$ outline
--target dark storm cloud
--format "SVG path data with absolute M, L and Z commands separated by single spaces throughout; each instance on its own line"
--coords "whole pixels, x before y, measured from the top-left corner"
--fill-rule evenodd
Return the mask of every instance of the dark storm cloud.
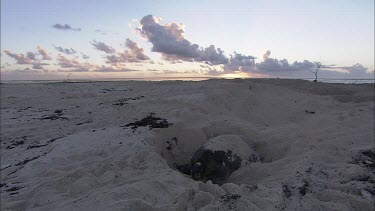
M 74 28 L 67 24 L 56 24 L 52 26 L 54 27 L 53 28 L 60 30 L 67 31 L 81 31 L 81 28 Z
M 115 49 L 109 46 L 103 42 L 99 42 L 101 41 L 97 42 L 95 39 L 93 42 L 90 42 L 95 48 L 96 49 L 100 51 L 102 51 L 108 54 L 110 54 L 115 53 Z
M 62 53 L 69 55 L 77 53 L 77 51 L 72 48 L 64 48 L 57 46 L 53 45 L 56 50 Z

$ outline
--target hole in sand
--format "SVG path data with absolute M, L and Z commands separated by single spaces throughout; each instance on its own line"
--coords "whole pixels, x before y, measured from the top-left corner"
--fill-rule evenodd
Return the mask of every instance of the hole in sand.
M 253 132 L 240 127 L 223 128 L 216 125 L 213 127 L 212 125 L 198 128 L 184 128 L 177 124 L 174 126 L 158 131 L 155 138 L 155 146 L 157 151 L 166 161 L 170 168 L 178 171 L 192 179 L 193 179 L 190 174 L 192 166 L 191 165 L 191 160 L 192 156 L 197 149 L 208 142 L 211 138 L 227 134 L 233 134 L 244 137 L 244 140 L 251 143 L 249 133 Z M 280 148 L 275 149 L 268 155 L 269 150 L 274 148 L 271 146 L 277 145 L 277 141 L 273 141 L 268 144 L 261 142 L 254 142 L 255 148 L 260 147 L 258 162 L 264 161 L 269 162 L 282 158 L 284 153 L 275 153 L 280 152 Z M 286 153 L 289 147 L 286 147 L 283 151 Z M 266 159 L 262 159 L 263 156 Z

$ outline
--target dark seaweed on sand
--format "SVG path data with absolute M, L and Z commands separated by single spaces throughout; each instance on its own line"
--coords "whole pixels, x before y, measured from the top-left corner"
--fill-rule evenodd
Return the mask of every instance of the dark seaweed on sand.
M 283 184 L 282 186 L 282 190 L 285 197 L 288 198 L 292 195 L 292 193 L 288 185 L 287 184 Z
M 299 189 L 299 193 L 303 196 L 306 195 L 309 185 L 310 185 L 308 181 L 307 180 L 303 180 L 304 183 L 303 186 L 302 185 Z
M 52 115 L 46 115 L 41 117 L 41 120 L 47 120 L 47 119 L 51 120 L 64 119 L 68 119 L 62 115 L 65 115 L 63 114 L 63 110 L 62 109 L 58 109 L 57 111 L 56 109 Z
M 137 129 L 139 127 L 144 127 L 148 126 L 150 128 L 148 129 L 159 128 L 167 128 L 172 125 L 172 123 L 168 123 L 168 121 L 159 117 L 155 117 L 153 112 L 151 114 L 140 120 L 130 123 L 120 127 L 132 127 L 130 128 L 134 130 Z
M 242 197 L 240 196 L 242 195 L 234 194 L 228 194 L 221 196 L 220 199 L 221 202 L 226 203 L 236 200 Z
M 21 161 L 16 164 L 15 165 L 15 166 L 24 165 L 29 162 L 34 160 L 40 157 L 41 156 L 37 156 L 30 158 L 26 158 L 25 160 Z

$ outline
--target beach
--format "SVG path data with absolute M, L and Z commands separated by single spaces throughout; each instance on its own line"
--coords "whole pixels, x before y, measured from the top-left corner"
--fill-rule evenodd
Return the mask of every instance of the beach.
M 127 81 L 30 83 L 1 83 L 1 210 L 238 210 L 373 210 L 375 193 L 374 150 L 374 84 L 347 84 L 315 83 L 304 80 L 280 79 L 212 79 L 201 81 Z M 190 163 L 191 155 L 211 138 L 227 134 L 244 136 L 253 143 L 261 159 L 256 162 L 247 163 L 232 173 L 224 185 L 197 181 L 177 170 L 176 166 Z

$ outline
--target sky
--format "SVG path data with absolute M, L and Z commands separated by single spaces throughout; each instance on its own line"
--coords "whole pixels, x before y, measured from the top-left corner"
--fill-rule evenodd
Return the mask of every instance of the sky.
M 161 0 L 146 1 L 90 0 L 1 0 L 1 79 L 33 79 L 59 79 L 68 77 L 77 78 L 107 78 L 182 77 L 313 77 L 313 72 L 319 69 L 320 77 L 341 78 L 374 78 L 374 0 L 368 0 L 271 0 L 267 1 L 255 0 L 232 1 L 210 0 L 173 1 Z

